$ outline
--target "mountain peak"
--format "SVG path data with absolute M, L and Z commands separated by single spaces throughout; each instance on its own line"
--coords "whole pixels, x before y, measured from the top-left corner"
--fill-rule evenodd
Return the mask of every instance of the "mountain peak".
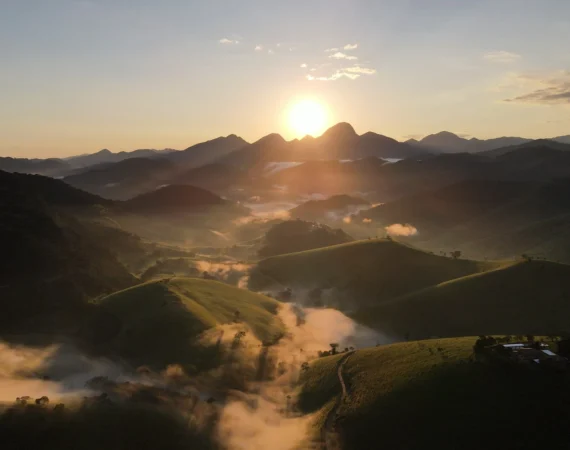
M 276 133 L 272 133 L 270 134 L 265 136 L 258 140 L 257 143 L 267 145 L 277 144 L 281 144 L 285 142 L 285 140 L 280 134 Z
M 345 122 L 341 122 L 333 126 L 326 131 L 323 136 L 335 138 L 344 137 L 354 137 L 358 136 L 351 124 Z

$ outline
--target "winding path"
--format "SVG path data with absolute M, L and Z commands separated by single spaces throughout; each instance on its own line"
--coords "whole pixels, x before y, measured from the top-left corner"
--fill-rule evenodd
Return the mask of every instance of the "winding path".
M 339 433 L 333 428 L 338 415 L 338 411 L 343 402 L 345 402 L 348 396 L 348 391 L 343 376 L 343 368 L 349 358 L 355 351 L 351 351 L 344 354 L 337 364 L 337 375 L 341 386 L 342 392 L 340 397 L 338 397 L 333 407 L 327 415 L 321 434 L 322 441 L 324 450 L 341 450 L 341 445 Z

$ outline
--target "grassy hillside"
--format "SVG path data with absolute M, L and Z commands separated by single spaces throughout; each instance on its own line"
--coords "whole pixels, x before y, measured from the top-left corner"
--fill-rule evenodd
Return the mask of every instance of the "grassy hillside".
M 341 370 L 349 393 L 338 409 L 334 422 L 343 442 L 342 450 L 381 448 L 415 450 L 430 448 L 447 449 L 505 449 L 568 448 L 566 441 L 558 442 L 561 436 L 565 436 L 570 420 L 567 404 L 570 399 L 570 386 L 567 376 L 521 366 L 506 367 L 468 361 L 476 338 L 458 338 L 403 343 L 361 350 L 350 356 Z M 320 424 L 324 423 L 323 417 L 333 401 L 340 396 L 341 388 L 337 375 L 338 356 L 315 360 L 303 376 L 299 405 L 304 412 L 320 411 Z
M 99 303 L 102 314 L 96 326 L 95 342 L 104 342 L 109 349 L 137 365 L 147 365 L 157 368 L 163 368 L 170 364 L 207 368 L 214 363 L 217 354 L 215 349 L 204 348 L 195 342 L 195 338 L 206 330 L 219 325 L 233 322 L 238 310 L 240 322 L 249 326 L 258 339 L 264 342 L 273 342 L 283 334 L 284 326 L 276 316 L 279 303 L 273 299 L 215 281 L 185 278 L 174 278 L 150 282 L 105 297 Z
M 353 295 L 358 303 L 381 302 L 411 292 L 449 280 L 499 267 L 500 263 L 470 261 L 471 260 L 456 260 L 427 253 L 391 240 L 381 239 L 361 241 L 314 250 L 269 258 L 260 262 L 253 272 L 250 281 L 250 287 L 257 290 L 267 289 L 275 285 L 310 288 L 335 288 Z
M 433 336 L 451 336 L 493 334 L 548 334 L 570 331 L 567 318 L 570 313 L 570 266 L 543 261 L 514 263 L 496 270 L 464 277 L 421 290 L 383 304 L 357 311 L 354 315 L 357 320 L 389 333 L 402 338 L 408 331 L 414 339 Z

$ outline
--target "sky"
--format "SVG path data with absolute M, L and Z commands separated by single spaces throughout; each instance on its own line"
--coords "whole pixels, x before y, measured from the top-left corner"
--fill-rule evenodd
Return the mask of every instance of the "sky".
M 489 138 L 501 136 L 550 137 L 570 134 L 570 1 L 564 0 L 41 0 L 0 0 L 0 156 L 27 157 L 62 157 L 108 149 L 115 152 L 140 148 L 184 148 L 201 141 L 234 133 L 251 142 L 275 131 L 289 140 L 298 136 L 289 124 L 288 111 L 297 103 L 308 99 L 325 107 L 329 124 L 349 121 L 360 135 L 371 130 L 400 140 L 446 130 L 468 137 Z

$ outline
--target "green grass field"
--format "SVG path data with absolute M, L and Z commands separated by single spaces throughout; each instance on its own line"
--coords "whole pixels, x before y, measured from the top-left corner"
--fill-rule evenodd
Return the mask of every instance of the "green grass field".
M 409 332 L 412 338 L 419 339 L 433 336 L 448 337 L 467 335 L 496 334 L 556 334 L 570 331 L 570 325 L 567 318 L 570 314 L 570 266 L 543 261 L 513 263 L 497 270 L 465 277 L 439 284 L 381 304 L 355 312 L 354 317 L 357 321 L 381 330 L 390 335 L 401 338 Z
M 212 366 L 215 362 L 216 353 L 214 348 L 204 348 L 197 344 L 195 338 L 201 333 L 218 325 L 232 323 L 238 310 L 239 320 L 250 328 L 257 338 L 263 342 L 272 342 L 284 333 L 284 326 L 276 315 L 279 304 L 276 300 L 215 281 L 186 278 L 170 278 L 146 283 L 113 294 L 102 299 L 98 304 L 99 308 L 107 321 L 109 330 L 105 339 L 105 344 L 110 350 L 137 365 L 146 365 L 157 368 L 163 368 L 170 364 L 179 364 L 201 369 Z
M 273 257 L 261 261 L 252 273 L 250 280 L 250 288 L 258 291 L 276 286 L 285 286 L 309 288 L 336 288 L 341 291 L 352 295 L 357 303 L 377 303 L 453 279 L 498 268 L 504 263 L 497 262 L 483 262 L 448 258 L 428 253 L 392 240 L 382 239 L 361 241 L 297 253 Z
M 350 356 L 343 369 L 343 376 L 348 389 L 348 397 L 337 410 L 336 427 L 342 437 L 344 450 L 384 448 L 395 449 L 505 449 L 568 448 L 568 441 L 557 442 L 570 426 L 570 386 L 568 376 L 522 366 L 500 366 L 470 361 L 475 338 L 454 338 L 402 343 L 361 350 Z M 316 421 L 317 426 L 323 426 L 323 418 L 334 399 L 340 395 L 341 389 L 336 372 L 338 361 L 342 355 L 315 360 L 302 378 L 299 406 L 303 412 L 319 412 Z

